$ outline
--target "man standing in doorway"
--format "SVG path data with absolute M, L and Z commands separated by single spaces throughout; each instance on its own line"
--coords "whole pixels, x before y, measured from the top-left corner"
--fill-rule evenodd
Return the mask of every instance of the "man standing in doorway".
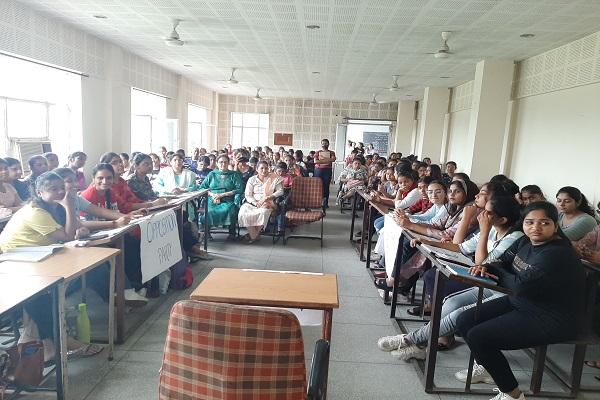
M 322 149 L 317 151 L 314 159 L 315 169 L 314 176 L 321 178 L 323 186 L 323 199 L 322 204 L 324 208 L 328 208 L 329 188 L 332 177 L 332 168 L 333 164 L 336 160 L 336 156 L 334 151 L 329 150 L 329 139 L 322 139 L 321 143 Z

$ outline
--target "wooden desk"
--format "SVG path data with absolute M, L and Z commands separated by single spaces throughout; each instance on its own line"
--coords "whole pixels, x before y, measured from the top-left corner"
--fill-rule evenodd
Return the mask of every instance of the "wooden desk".
M 66 248 L 44 260 L 36 263 L 26 262 L 7 261 L 0 263 L 0 272 L 2 280 L 5 276 L 18 277 L 30 276 L 43 277 L 59 277 L 64 279 L 61 284 L 61 299 L 64 305 L 64 298 L 66 287 L 72 280 L 82 277 L 88 272 L 106 262 L 110 263 L 109 276 L 108 332 L 108 357 L 111 361 L 113 357 L 114 313 L 115 258 L 121 252 L 117 249 L 94 247 L 76 248 L 70 247 Z M 66 335 L 63 344 L 63 351 L 66 352 Z M 66 354 L 63 354 L 64 360 L 66 360 Z
M 358 190 L 355 192 L 363 198 L 364 203 L 363 218 L 363 224 L 360 248 L 360 260 L 365 262 L 366 268 L 370 268 L 371 261 L 372 239 L 373 236 L 374 210 L 376 210 L 383 216 L 388 212 L 390 208 L 384 204 L 371 201 L 369 195 L 362 191 Z M 366 255 L 365 254 L 365 239 L 367 244 Z
M 214 268 L 189 297 L 196 300 L 244 305 L 312 309 L 323 310 L 323 338 L 331 342 L 332 314 L 334 309 L 339 307 L 337 280 L 336 274 L 309 274 L 273 271 L 242 270 L 238 269 Z
M 64 278 L 58 277 L 32 276 L 25 276 L 5 274 L 0 277 L 0 314 L 4 314 L 19 306 L 26 301 L 46 291 L 51 291 L 52 297 L 52 311 L 54 324 L 53 335 L 53 339 L 55 346 L 56 386 L 57 399 L 61 400 L 66 398 L 67 388 L 66 357 L 64 357 L 63 344 L 66 337 L 66 325 L 64 322 L 63 308 L 64 294 L 61 298 L 59 287 L 60 288 Z

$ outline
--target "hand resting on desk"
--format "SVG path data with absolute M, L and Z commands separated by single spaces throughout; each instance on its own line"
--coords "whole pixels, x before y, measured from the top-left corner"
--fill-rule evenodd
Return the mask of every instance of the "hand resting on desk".
M 477 266 L 472 267 L 469 269 L 469 273 L 474 276 L 479 276 L 493 279 L 497 281 L 499 280 L 499 277 L 490 273 L 487 272 L 487 268 L 486 267 L 481 265 L 477 265 Z

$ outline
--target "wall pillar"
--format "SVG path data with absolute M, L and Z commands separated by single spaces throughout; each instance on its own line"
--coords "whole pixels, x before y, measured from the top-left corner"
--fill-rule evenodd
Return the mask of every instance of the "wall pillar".
M 395 133 L 393 148 L 393 152 L 400 152 L 404 155 L 408 155 L 412 150 L 412 141 L 415 119 L 415 109 L 416 101 L 411 101 L 402 100 L 398 102 L 398 109 Z
M 478 183 L 482 183 L 503 170 L 503 148 L 509 145 L 509 141 L 505 140 L 507 133 L 506 129 L 514 70 L 514 62 L 507 60 L 492 61 L 484 60 L 477 63 L 473 88 L 473 99 L 467 144 L 468 151 L 472 156 L 464 167 L 464 171 L 469 174 L 472 180 Z
M 433 87 L 427 87 L 424 94 L 424 98 L 422 102 L 422 118 L 418 135 L 416 148 L 419 159 L 426 157 L 430 157 L 433 163 L 439 163 L 443 140 L 446 115 L 448 111 L 450 92 L 449 88 Z

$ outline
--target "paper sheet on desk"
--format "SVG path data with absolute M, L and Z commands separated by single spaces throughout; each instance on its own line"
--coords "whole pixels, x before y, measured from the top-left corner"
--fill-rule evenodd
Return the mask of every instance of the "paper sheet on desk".
M 420 246 L 429 252 L 439 256 L 443 258 L 447 259 L 463 264 L 470 266 L 475 266 L 474 262 L 468 257 L 461 253 L 432 246 L 427 245 L 423 244 Z
M 390 273 L 394 266 L 400 238 L 404 229 L 398 225 L 390 214 L 385 216 L 385 221 L 384 246 L 385 262 L 386 268 Z

